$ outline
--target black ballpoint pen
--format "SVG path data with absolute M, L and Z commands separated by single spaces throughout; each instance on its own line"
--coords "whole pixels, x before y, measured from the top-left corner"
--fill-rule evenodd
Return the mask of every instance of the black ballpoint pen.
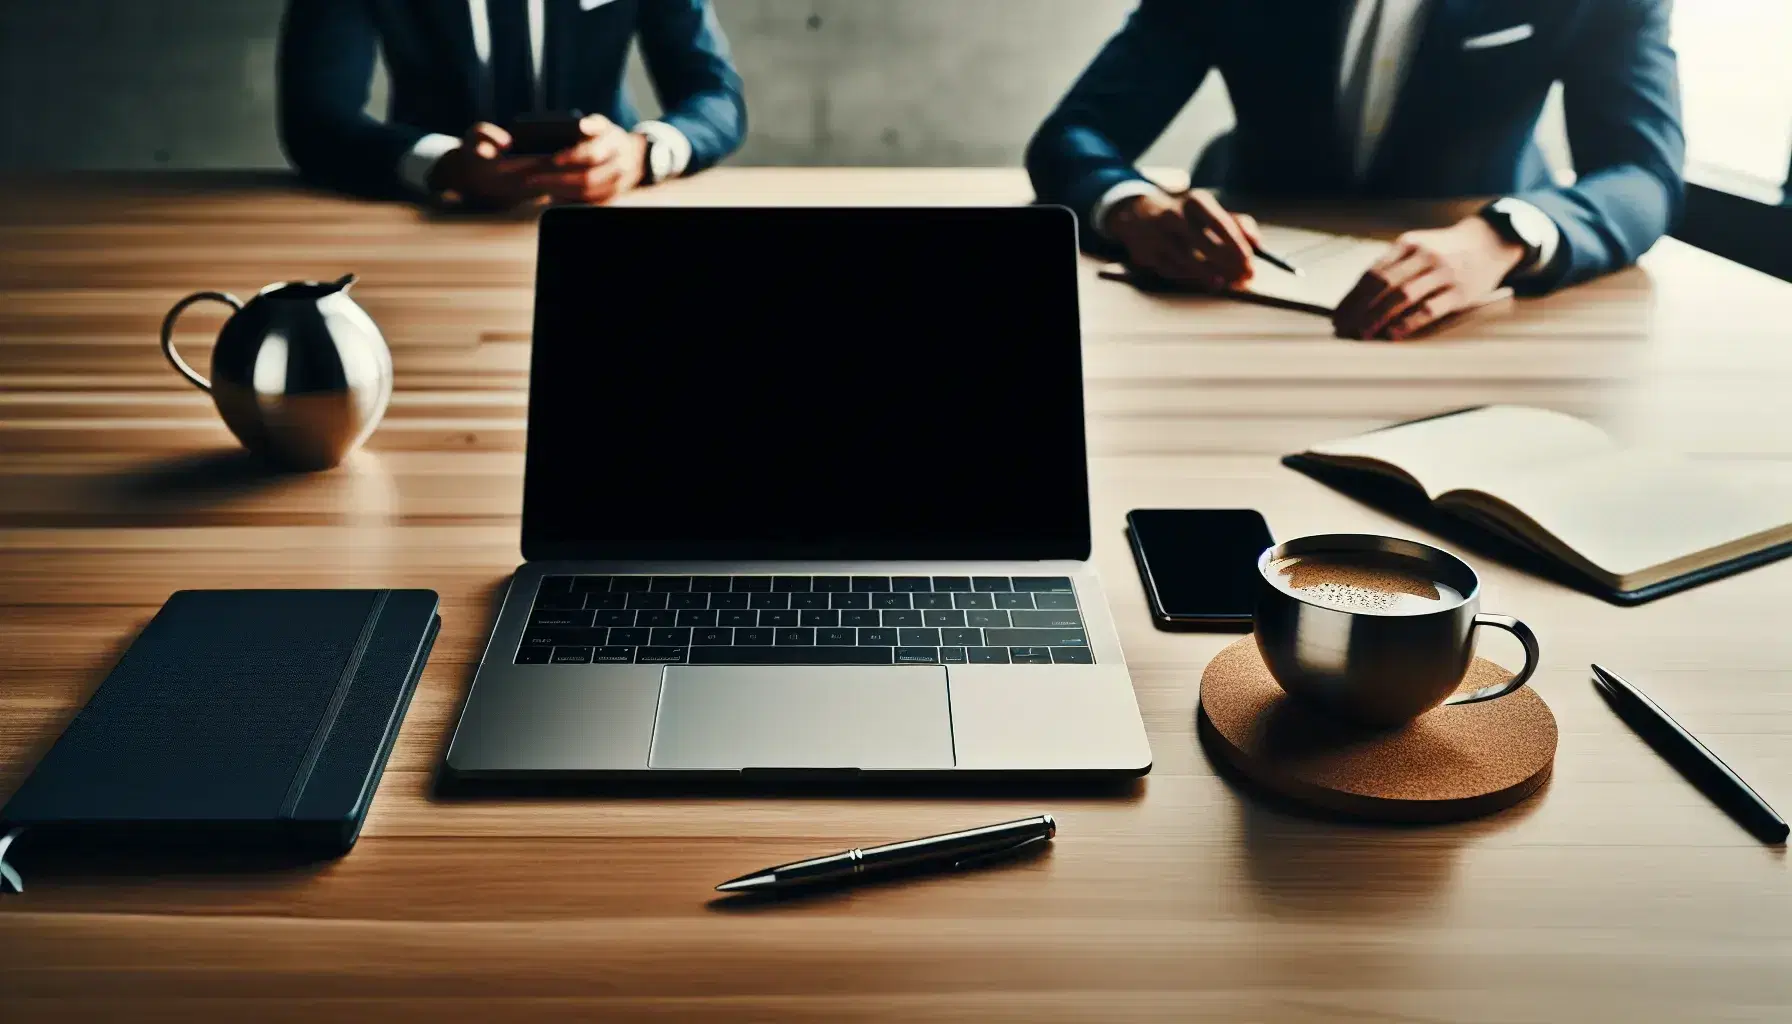
M 1253 242 L 1249 245 L 1253 254 L 1267 263 L 1295 276 L 1304 276 L 1304 272 L 1284 258 L 1263 248 Z M 1150 184 L 1171 197 L 1180 198 L 1187 196 L 1189 190 L 1180 191 L 1169 189 L 1154 180 L 1147 179 Z
M 1763 842 L 1784 843 L 1792 831 L 1785 820 L 1751 787 L 1700 741 L 1681 726 L 1648 696 L 1624 679 L 1594 663 L 1592 667 L 1596 686 L 1623 711 L 1627 709 L 1642 716 L 1656 735 L 1646 738 L 1685 775 Z
M 717 885 L 717 891 L 732 893 L 766 893 L 802 886 L 835 884 L 866 873 L 907 868 L 957 869 L 1001 858 L 1047 842 L 1056 834 L 1056 822 L 1049 813 L 975 829 L 842 852 L 764 869 Z

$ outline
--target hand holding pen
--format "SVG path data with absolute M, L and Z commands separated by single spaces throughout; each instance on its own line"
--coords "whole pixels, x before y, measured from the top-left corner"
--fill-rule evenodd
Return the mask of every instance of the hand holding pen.
M 1290 262 L 1265 250 L 1259 227 L 1251 215 L 1227 211 L 1209 191 L 1198 189 L 1176 192 L 1160 188 L 1156 191 L 1128 197 L 1107 211 L 1101 229 L 1126 247 L 1129 265 L 1167 280 L 1214 291 L 1238 288 L 1253 279 L 1253 256 L 1292 274 L 1301 273 Z

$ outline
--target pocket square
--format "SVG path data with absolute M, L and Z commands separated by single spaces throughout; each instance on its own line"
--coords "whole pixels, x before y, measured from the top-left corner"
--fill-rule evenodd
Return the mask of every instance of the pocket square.
M 1531 38 L 1534 34 L 1533 24 L 1525 23 L 1493 32 L 1466 38 L 1461 42 L 1461 50 L 1466 51 L 1486 50 L 1515 43 Z
M 598 7 L 606 5 L 616 0 L 579 0 L 580 9 L 583 11 L 590 11 Z

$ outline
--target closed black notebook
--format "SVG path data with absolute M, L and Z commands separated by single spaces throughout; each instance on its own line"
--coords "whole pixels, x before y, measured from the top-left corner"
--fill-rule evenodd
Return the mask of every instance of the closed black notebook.
M 0 830 L 23 828 L 21 848 L 42 838 L 95 836 L 116 847 L 144 841 L 238 845 L 328 854 L 344 852 L 353 845 L 439 626 L 437 594 L 421 590 L 247 590 L 178 592 L 170 597 L 0 813 Z

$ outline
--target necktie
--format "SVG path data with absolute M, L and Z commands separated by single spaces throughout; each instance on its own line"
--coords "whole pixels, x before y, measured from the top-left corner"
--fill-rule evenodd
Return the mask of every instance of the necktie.
M 1364 118 L 1369 85 L 1382 24 L 1385 0 L 1358 0 L 1371 6 L 1367 24 L 1355 53 L 1347 56 L 1351 61 L 1349 72 L 1344 81 L 1339 110 L 1346 151 L 1351 154 L 1355 173 L 1360 176 L 1366 169 L 1365 165 L 1371 150 L 1363 136 Z
M 489 73 L 494 119 L 500 125 L 510 124 L 518 115 L 533 109 L 534 76 L 526 0 L 486 0 L 491 30 L 491 47 Z

